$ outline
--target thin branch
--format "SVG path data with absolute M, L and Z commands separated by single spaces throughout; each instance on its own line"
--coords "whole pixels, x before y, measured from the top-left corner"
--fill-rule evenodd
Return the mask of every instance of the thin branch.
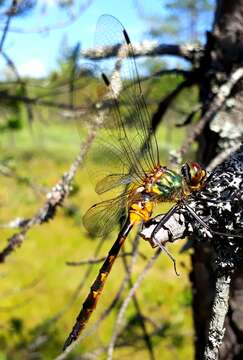
M 207 171 L 211 171 L 215 169 L 216 167 L 222 163 L 231 155 L 235 152 L 240 149 L 240 144 L 235 144 L 235 145 L 226 149 L 225 149 L 218 154 L 210 163 L 207 167 Z
M 25 81 L 23 81 L 14 63 L 6 53 L 2 51 L 2 55 L 10 69 L 11 69 L 16 77 L 17 81 L 17 83 L 19 83 L 22 89 L 22 93 L 26 95 L 25 96 L 27 95 L 27 90 Z M 28 117 L 29 123 L 31 123 L 33 116 L 31 105 L 31 104 L 27 102 L 25 103 Z
M 0 224 L 0 228 L 6 228 L 10 229 L 19 228 L 23 228 L 29 220 L 30 219 L 27 219 L 18 217 L 14 219 L 8 222 L 9 223 Z
M 139 319 L 143 335 L 143 339 L 148 350 L 149 357 L 151 360 L 155 360 L 155 357 L 151 339 L 150 338 L 144 318 L 139 302 L 135 294 L 134 294 L 133 298 L 133 302 L 138 318 Z M 131 273 L 129 265 L 128 265 L 126 257 L 122 258 L 125 270 L 128 276 L 128 282 L 131 289 L 133 286 L 133 282 L 131 277 Z M 137 235 L 134 242 L 134 247 L 138 246 L 138 241 L 139 237 Z
M 80 293 L 86 283 L 87 280 L 93 269 L 92 264 L 90 264 L 84 273 L 82 277 L 82 279 L 74 291 L 69 301 L 65 306 L 49 319 L 48 320 L 44 322 L 44 327 L 41 327 L 41 329 L 38 333 L 38 335 L 34 340 L 32 343 L 36 344 L 40 338 L 45 342 L 49 339 L 44 335 L 49 328 L 53 325 L 56 325 L 57 321 L 59 321 L 74 303 L 80 295 Z M 101 238 L 94 251 L 94 255 L 93 256 L 97 257 L 99 253 L 104 242 L 102 238 Z
M 73 179 L 79 167 L 83 162 L 86 155 L 94 139 L 99 128 L 103 125 L 105 118 L 106 113 L 106 109 L 101 109 L 101 105 L 100 110 L 94 117 L 93 122 L 85 142 L 81 145 L 79 153 L 75 159 L 68 172 L 65 173 L 62 178 L 52 189 L 47 195 L 47 199 L 44 205 L 33 217 L 29 219 L 24 228 L 19 232 L 11 236 L 8 240 L 8 245 L 0 253 L 0 263 L 3 263 L 8 255 L 14 251 L 17 247 L 21 246 L 25 238 L 26 234 L 33 226 L 42 224 L 47 222 L 55 216 L 57 208 L 63 205 L 63 203 L 67 196 L 69 195 Z M 113 88 L 116 88 L 116 81 L 118 81 L 118 72 L 116 72 L 116 75 L 111 81 Z M 103 104 L 100 102 L 99 105 L 104 104 L 107 100 L 107 97 L 112 97 L 112 93 L 107 92 L 103 98 Z M 117 61 L 119 62 L 119 58 Z
M 83 163 L 85 156 L 91 145 L 96 135 L 97 129 L 98 131 L 98 126 L 93 126 L 90 130 L 85 142 L 81 145 L 79 153 L 70 167 L 70 169 L 64 174 L 62 178 L 51 190 L 47 195 L 47 199 L 45 203 L 41 209 L 32 217 L 28 220 L 24 227 L 21 231 L 16 233 L 9 238 L 7 246 L 0 252 L 0 263 L 3 263 L 6 259 L 6 257 L 12 253 L 16 248 L 21 246 L 24 240 L 27 233 L 32 227 L 36 225 L 40 225 L 47 222 L 52 219 L 55 215 L 58 207 L 62 206 L 64 201 L 70 192 L 72 182 L 80 165 Z
M 26 34 L 37 33 L 39 34 L 48 33 L 51 31 L 61 29 L 69 26 L 79 19 L 83 12 L 92 4 L 93 0 L 85 0 L 87 1 L 82 4 L 81 4 L 76 14 L 71 13 L 73 14 L 70 15 L 68 20 L 61 22 L 59 22 L 50 26 L 37 27 L 25 29 L 20 28 L 16 27 L 11 27 L 8 31 L 13 33 Z M 0 16 L 3 15 L 5 14 L 1 14 Z
M 191 78 L 186 79 L 178 84 L 178 86 L 174 89 L 160 102 L 158 107 L 155 113 L 153 114 L 151 122 L 152 128 L 154 132 L 157 128 L 161 120 L 171 104 L 174 99 L 179 95 L 182 90 L 193 85 L 194 79 L 193 81 L 193 77 L 189 77 Z
M 105 257 L 102 257 L 98 258 L 91 258 L 86 260 L 74 261 L 68 261 L 67 260 L 66 265 L 71 266 L 78 266 L 90 264 L 98 264 L 102 262 L 107 258 Z M 118 255 L 118 258 L 130 257 L 133 256 L 133 252 L 125 252 L 123 253 Z M 146 260 L 146 256 L 141 252 L 138 253 L 138 254 L 142 259 Z
M 17 82 L 22 84 L 23 83 L 21 78 L 18 72 L 17 68 L 14 63 L 6 53 L 7 52 L 2 51 L 1 53 L 8 66 L 10 67 L 16 77 L 17 81 Z
M 138 277 L 132 288 L 130 290 L 119 311 L 114 329 L 112 338 L 108 348 L 107 355 L 108 355 L 107 360 L 112 360 L 113 355 L 113 351 L 116 343 L 117 337 L 118 337 L 120 332 L 120 328 L 126 309 L 134 295 L 137 289 L 146 275 L 148 271 L 152 266 L 155 261 L 158 257 L 160 255 L 161 251 L 162 250 L 158 249 L 157 250 L 150 260 L 148 262 L 143 270 Z
M 209 326 L 208 340 L 205 351 L 204 356 L 204 360 L 217 360 L 219 355 L 219 349 L 222 344 L 223 339 L 225 331 L 224 324 L 225 319 L 228 309 L 229 293 L 231 280 L 231 276 L 227 275 L 219 275 L 216 281 L 216 285 L 215 296 L 213 304 L 211 318 Z
M 43 100 L 39 98 L 24 96 L 20 96 L 9 94 L 8 92 L 4 91 L 0 91 L 0 102 L 3 101 L 9 100 L 18 101 L 22 101 L 23 103 L 36 105 L 40 105 L 57 108 L 61 109 L 74 111 L 79 112 L 80 116 L 86 113 L 87 111 L 87 107 L 83 107 L 79 106 L 77 107 L 73 107 L 72 105 L 60 102 L 51 101 L 47 100 Z
M 140 83 L 151 80 L 152 79 L 157 78 L 168 75 L 180 75 L 184 77 L 184 78 L 188 78 L 191 77 L 192 73 L 192 71 L 189 71 L 177 68 L 174 68 L 170 69 L 163 69 L 145 76 L 139 76 L 139 80 L 137 79 L 133 79 L 133 82 L 125 86 L 124 85 L 124 90 L 128 89 L 136 83 L 140 82 Z M 147 101 L 146 100 L 146 104 L 149 105 L 149 102 Z M 146 94 L 144 94 L 144 95 L 146 99 Z
M 179 128 L 179 127 L 183 127 L 188 125 L 191 124 L 192 121 L 195 116 L 198 112 L 202 110 L 202 105 L 200 104 L 196 104 L 193 108 L 189 114 L 187 114 L 183 122 L 179 123 L 178 122 L 175 126 Z M 177 108 L 176 111 L 178 111 Z
M 201 58 L 203 54 L 203 48 L 198 44 L 194 44 L 186 43 L 181 45 L 177 44 L 160 44 L 156 41 L 144 41 L 140 43 L 133 43 L 134 57 L 149 56 L 157 56 L 168 55 L 183 58 L 191 62 L 195 62 L 195 58 Z M 81 52 L 81 56 L 88 59 L 93 60 L 101 60 L 117 56 L 120 46 L 118 43 L 118 45 L 112 46 L 103 47 L 95 49 L 93 48 L 88 49 Z
M 149 80 L 158 77 L 160 77 L 168 75 L 180 75 L 186 78 L 190 76 L 192 72 L 190 71 L 178 68 L 172 68 L 170 69 L 163 69 L 143 77 L 140 76 L 140 81 Z
M 157 227 L 161 222 L 166 215 L 159 215 L 146 222 L 143 229 L 140 233 L 140 235 L 142 238 L 150 243 L 152 247 L 156 247 L 159 243 L 164 246 L 168 242 L 173 242 L 179 239 L 184 238 L 187 231 L 187 227 L 184 215 L 178 211 L 170 216 L 165 222 L 161 228 L 157 231 L 155 235 L 152 235 Z
M 67 349 L 54 359 L 55 360 L 64 360 L 83 339 L 91 335 L 96 332 L 96 331 L 100 325 L 108 315 L 109 315 L 120 299 L 129 279 L 128 274 L 126 274 L 115 296 L 110 304 L 101 315 L 94 325 L 88 330 L 83 333 L 77 340 L 70 345 Z M 137 257 L 138 248 L 133 248 L 134 253 L 133 254 L 132 259 L 129 265 L 129 272 L 131 272 L 132 268 L 134 265 L 136 261 Z
M 212 120 L 217 113 L 224 105 L 226 101 L 230 95 L 233 88 L 239 81 L 243 76 L 243 68 L 239 68 L 233 72 L 229 78 L 229 80 L 225 83 L 218 89 L 217 93 L 214 98 L 211 102 L 207 111 L 202 117 L 197 124 L 193 126 L 191 131 L 185 142 L 182 146 L 178 152 L 179 156 L 183 156 L 188 150 L 190 146 L 198 135 L 200 134 L 207 123 Z
M 7 19 L 4 27 L 3 30 L 2 36 L 0 42 L 0 53 L 1 53 L 3 48 L 4 42 L 6 38 L 7 32 L 8 32 L 10 23 L 12 16 L 16 11 L 17 4 L 17 0 L 12 0 L 12 3 L 8 11 L 7 15 Z
M 19 175 L 16 171 L 15 169 L 12 169 L 5 164 L 1 164 L 0 162 L 0 174 L 3 176 L 14 179 L 20 184 L 22 184 L 26 185 L 33 190 L 36 195 L 45 194 L 47 193 L 47 188 L 44 187 L 44 186 L 37 184 L 30 179 L 26 176 Z

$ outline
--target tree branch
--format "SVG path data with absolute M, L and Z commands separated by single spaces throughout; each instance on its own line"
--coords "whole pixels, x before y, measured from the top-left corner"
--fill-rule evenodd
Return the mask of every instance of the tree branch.
M 190 146 L 198 135 L 201 133 L 204 127 L 208 122 L 212 120 L 217 113 L 223 106 L 230 95 L 233 88 L 239 81 L 243 76 L 243 68 L 241 67 L 234 71 L 229 78 L 229 80 L 220 87 L 217 91 L 215 96 L 211 102 L 207 111 L 201 118 L 198 123 L 193 126 L 190 133 L 185 142 L 182 146 L 178 152 L 178 156 L 183 156 L 188 150 Z
M 119 310 L 111 341 L 108 348 L 107 354 L 107 358 L 108 360 L 112 360 L 113 356 L 113 352 L 117 338 L 119 335 L 120 331 L 120 327 L 122 323 L 123 317 L 127 307 L 128 306 L 136 291 L 139 286 L 147 273 L 152 266 L 155 261 L 158 257 L 160 255 L 161 251 L 159 248 L 147 263 L 143 270 L 138 277 L 136 281 L 133 285 Z
M 242 198 L 243 192 L 243 183 L 242 179 L 243 173 L 243 144 L 233 155 L 223 163 L 215 168 L 214 172 L 210 174 L 206 186 L 200 191 L 194 193 L 184 202 L 190 207 L 178 206 L 178 210 L 166 221 L 161 229 L 156 234 L 156 238 L 163 246 L 168 241 L 172 242 L 178 239 L 195 233 L 199 235 L 201 239 L 206 239 L 211 242 L 214 247 L 218 245 L 217 241 L 212 239 L 215 234 L 220 237 L 225 238 L 220 240 L 220 246 L 225 245 L 226 249 L 236 246 L 234 256 L 236 259 L 236 254 L 241 254 L 241 245 L 238 250 L 239 242 L 243 235 L 243 226 L 242 222 L 243 202 Z M 146 223 L 140 234 L 143 238 L 151 243 L 152 247 L 156 246 L 156 242 L 151 237 L 154 229 L 158 223 L 162 220 L 164 215 L 159 215 Z M 190 208 L 203 220 L 207 228 L 200 224 L 188 209 Z M 229 244 L 228 239 L 232 234 L 232 238 Z
M 132 249 L 133 254 L 129 265 L 129 269 L 128 273 L 126 273 L 117 292 L 115 296 L 108 307 L 106 308 L 99 318 L 89 330 L 88 330 L 83 334 L 74 342 L 63 352 L 53 360 L 64 360 L 81 341 L 88 336 L 91 336 L 97 329 L 104 320 L 111 312 L 117 304 L 118 302 L 121 298 L 123 292 L 129 280 L 129 275 L 136 261 L 138 252 L 138 247 L 133 247 L 133 251 Z
M 243 215 L 243 143 L 241 148 L 223 163 L 215 168 L 214 172 L 210 175 L 207 183 L 204 189 L 190 196 L 186 202 L 187 206 L 182 207 L 178 206 L 177 212 L 170 218 L 165 223 L 162 229 L 156 233 L 156 239 L 163 245 L 170 241 L 174 241 L 180 237 L 187 235 L 193 235 L 193 240 L 200 242 L 208 242 L 212 247 L 214 251 L 214 265 L 216 276 L 216 285 L 215 296 L 209 328 L 208 343 L 205 352 L 205 359 L 209 360 L 218 359 L 218 352 L 223 340 L 224 332 L 224 320 L 227 313 L 228 305 L 229 288 L 231 279 L 231 275 L 242 262 L 243 258 L 243 247 L 242 243 L 243 233 L 243 225 L 242 221 Z M 146 226 L 141 233 L 141 236 L 150 242 L 153 247 L 157 245 L 151 236 L 156 225 L 162 218 L 156 217 L 146 224 Z M 199 218 L 205 222 L 206 228 L 198 220 L 189 209 L 193 210 Z
M 153 347 L 151 339 L 149 335 L 142 310 L 138 300 L 135 294 L 134 293 L 133 299 L 133 303 L 137 314 L 138 320 L 139 318 L 141 328 L 143 335 L 143 339 L 147 348 L 150 360 L 155 360 L 155 356 Z M 127 261 L 126 257 L 123 257 L 122 259 L 124 266 L 126 272 L 129 279 L 128 282 L 131 289 L 133 286 L 133 281 L 132 281 L 130 268 Z M 134 242 L 133 243 L 134 247 L 137 247 L 138 245 L 139 236 L 137 235 Z M 123 252 L 124 254 L 124 249 Z
M 3 90 L 1 91 L 0 92 L 0 102 L 5 102 L 6 100 L 15 101 L 22 101 L 23 103 L 37 105 L 42 105 L 44 106 L 57 108 L 67 110 L 73 111 L 80 112 L 80 115 L 85 114 L 87 111 L 87 107 L 79 107 L 81 106 L 75 107 L 66 103 L 57 102 L 48 100 L 41 100 L 43 99 L 36 97 L 20 96 L 9 94 L 7 91 Z
M 154 132 L 155 132 L 161 120 L 171 104 L 174 99 L 179 95 L 182 90 L 188 87 L 192 86 L 194 81 L 192 76 L 191 76 L 180 82 L 176 88 L 172 90 L 169 94 L 162 99 L 152 117 L 151 121 L 151 125 Z
M 91 258 L 86 260 L 74 261 L 68 261 L 65 263 L 69 266 L 78 266 L 90 264 L 98 264 L 102 262 L 106 259 L 106 256 L 98 258 Z M 131 252 L 125 252 L 123 253 L 118 255 L 118 258 L 129 257 L 133 255 L 133 253 Z M 144 259 L 146 259 L 145 258 L 144 254 L 140 252 L 140 253 L 137 254 Z
M 215 296 L 213 305 L 212 310 L 208 336 L 208 342 L 205 349 L 204 358 L 206 360 L 214 360 L 218 359 L 219 353 L 219 347 L 221 346 L 223 339 L 225 330 L 224 325 L 225 318 L 227 314 L 228 308 L 229 293 L 231 280 L 231 277 L 226 275 L 218 275 L 216 283 Z
M 8 32 L 17 33 L 27 34 L 36 33 L 41 34 L 48 33 L 51 31 L 61 29 L 65 27 L 67 27 L 71 25 L 80 18 L 80 17 L 87 8 L 92 4 L 93 0 L 85 0 L 87 1 L 81 3 L 75 14 L 72 12 L 69 17 L 68 20 L 62 22 L 58 22 L 49 26 L 37 27 L 25 29 L 20 28 L 16 27 L 11 27 Z M 0 16 L 6 15 L 6 13 L 2 14 L 0 14 Z
M 17 0 L 12 0 L 12 3 L 8 11 L 7 15 L 7 19 L 4 27 L 3 30 L 2 36 L 0 42 L 0 53 L 2 52 L 3 46 L 7 33 L 9 29 L 10 23 L 12 16 L 16 11 L 17 4 Z
M 23 229 L 11 236 L 8 240 L 8 245 L 0 253 L 0 263 L 3 263 L 8 255 L 13 252 L 16 248 L 21 246 L 25 238 L 26 234 L 33 226 L 43 224 L 53 218 L 56 213 L 58 207 L 62 206 L 65 198 L 69 195 L 73 179 L 79 167 L 83 162 L 84 158 L 90 147 L 94 139 L 99 128 L 103 125 L 105 118 L 105 109 L 102 109 L 102 105 L 108 101 L 113 95 L 109 92 L 105 94 L 99 103 L 100 110 L 94 117 L 92 126 L 85 142 L 81 145 L 79 153 L 70 168 L 68 172 L 64 174 L 62 178 L 52 189 L 47 195 L 47 199 L 43 207 L 31 218 L 27 221 Z M 117 74 L 111 80 L 111 84 L 112 88 L 116 88 L 116 82 L 119 81 L 119 71 L 115 70 Z M 117 97 L 121 89 L 118 90 Z M 1 91 L 0 93 L 0 99 L 1 97 Z
M 179 57 L 184 59 L 193 63 L 197 62 L 203 55 L 203 47 L 197 44 L 192 44 L 186 43 L 181 45 L 177 44 L 160 44 L 156 41 L 144 41 L 140 43 L 133 43 L 133 49 L 135 57 L 148 56 L 160 56 L 167 55 Z M 85 50 L 81 51 L 81 57 L 92 60 L 100 60 L 107 59 L 111 57 L 115 57 L 118 53 L 120 46 L 118 43 L 117 45 L 98 48 L 92 48 Z
M 80 165 L 83 163 L 84 158 L 92 143 L 97 131 L 97 127 L 93 126 L 90 131 L 85 142 L 81 145 L 79 153 L 67 172 L 63 176 L 61 180 L 55 185 L 47 195 L 47 199 L 45 203 L 41 209 L 31 218 L 27 220 L 22 230 L 16 233 L 9 238 L 7 246 L 0 252 L 0 263 L 5 262 L 7 256 L 11 253 L 18 247 L 20 247 L 25 239 L 26 234 L 32 227 L 36 225 L 40 225 L 47 222 L 52 219 L 55 215 L 58 207 L 62 206 L 64 201 L 70 192 L 72 182 Z

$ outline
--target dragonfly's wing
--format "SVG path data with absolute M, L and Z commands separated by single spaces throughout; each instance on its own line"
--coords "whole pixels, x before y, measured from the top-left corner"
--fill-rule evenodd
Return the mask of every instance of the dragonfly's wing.
M 107 99 L 112 103 L 111 109 L 113 116 L 113 122 L 107 125 L 111 135 L 110 137 L 115 144 L 117 152 L 120 153 L 120 158 L 126 159 L 126 163 L 130 171 L 135 173 L 139 177 L 141 173 L 149 170 L 158 164 L 158 149 L 157 142 L 151 127 L 150 118 L 144 99 L 142 92 L 134 56 L 132 45 L 126 31 L 120 22 L 112 16 L 106 15 L 102 15 L 97 24 L 95 40 L 95 46 L 97 51 L 108 50 L 113 47 L 119 48 L 116 57 L 111 66 L 112 60 L 109 60 L 109 64 L 110 72 L 102 71 L 102 77 L 108 93 Z
M 83 219 L 83 223 L 87 231 L 93 236 L 102 237 L 106 235 L 111 232 L 115 225 L 117 225 L 122 218 L 125 214 L 125 207 L 127 194 L 123 194 L 125 195 L 120 196 L 115 199 L 107 200 L 94 205 L 84 214 Z
M 49 83 L 44 85 L 41 89 L 37 90 L 37 93 L 35 97 L 35 105 L 38 106 L 37 111 L 42 110 L 40 114 L 42 115 L 44 120 L 49 118 L 53 120 L 60 119 L 68 123 L 72 120 L 80 121 L 83 123 L 85 119 L 88 115 L 92 106 L 90 98 L 84 94 L 90 94 L 92 90 L 92 87 L 97 86 L 97 80 L 93 74 L 92 69 L 83 67 L 82 68 L 78 67 L 73 70 L 73 75 L 71 71 L 63 78 L 52 79 Z
M 95 190 L 97 194 L 101 194 L 106 192 L 117 187 L 122 186 L 126 186 L 137 180 L 131 175 L 129 174 L 112 174 L 106 176 L 97 183 L 96 186 Z
M 89 92 L 91 75 L 88 71 L 82 70 L 75 68 L 65 73 L 65 78 L 57 75 L 49 78 L 50 79 L 38 79 L 38 81 L 33 79 L 26 84 L 25 92 L 22 91 L 20 85 L 17 83 L 10 86 L 8 91 L 10 96 L 12 96 L 18 92 L 20 100 L 28 104 L 31 108 L 33 115 L 33 120 L 52 121 L 52 122 L 61 118 L 65 120 L 76 117 L 80 118 L 83 113 L 87 111 L 87 102 L 84 98 L 84 95 Z

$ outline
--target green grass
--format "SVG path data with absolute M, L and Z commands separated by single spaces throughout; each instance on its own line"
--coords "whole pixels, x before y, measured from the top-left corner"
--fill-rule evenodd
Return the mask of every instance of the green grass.
M 65 207 L 59 210 L 54 219 L 48 223 L 33 229 L 29 232 L 22 246 L 14 252 L 0 268 L 1 289 L 0 294 L 0 360 L 7 359 L 15 360 L 30 359 L 52 359 L 60 353 L 64 341 L 71 328 L 82 303 L 100 266 L 93 266 L 91 274 L 73 305 L 69 307 L 57 321 L 49 323 L 50 319 L 65 308 L 85 273 L 86 267 L 71 267 L 66 265 L 66 261 L 73 260 L 87 259 L 92 256 L 98 241 L 90 238 L 81 224 L 81 216 L 90 205 L 97 200 L 93 186 L 95 176 L 104 170 L 91 156 L 84 167 L 79 172 L 75 180 L 77 192 L 65 202 Z M 160 256 L 137 292 L 137 296 L 144 314 L 164 325 L 160 331 L 152 337 L 157 359 L 170 360 L 177 358 L 190 360 L 193 354 L 193 338 L 190 302 L 191 300 L 188 276 L 190 265 L 188 254 L 178 254 L 182 243 L 170 245 L 170 250 L 177 257 L 180 278 L 175 275 L 171 261 L 164 255 Z M 36 184 L 51 188 L 69 167 L 78 151 L 79 144 L 85 137 L 85 130 L 79 136 L 73 125 L 55 124 L 42 125 L 38 123 L 34 125 L 32 135 L 26 128 L 17 133 L 14 138 L 7 134 L 1 137 L 1 145 L 2 160 L 15 168 L 19 176 L 29 178 Z M 0 199 L 2 224 L 16 217 L 31 217 L 45 201 L 45 196 L 37 193 L 23 182 L 1 176 Z M 125 315 L 130 325 L 121 337 L 132 345 L 115 349 L 114 359 L 148 359 L 148 355 L 144 347 L 143 341 L 139 341 L 132 347 L 141 332 L 135 315 L 134 306 L 130 304 Z M 68 358 L 73 359 L 81 354 L 108 345 L 118 309 L 116 307 L 109 317 L 102 323 L 97 332 L 80 343 L 75 350 Z M 122 262 L 118 259 L 108 280 L 98 306 L 87 327 L 90 328 L 106 308 L 117 291 L 124 276 Z M 155 252 L 149 244 L 140 239 L 140 248 L 149 258 Z M 106 254 L 116 236 L 115 231 L 103 244 L 101 255 Z M 143 260 L 139 259 L 134 270 L 133 277 L 134 281 L 147 263 Z M 1 235 L 1 247 L 5 246 L 5 240 L 14 232 L 2 228 Z M 159 137 L 163 137 L 165 130 L 161 128 Z M 106 359 L 105 353 L 97 358 Z M 129 250 L 130 246 L 128 241 L 125 248 Z M 162 142 L 159 146 L 164 153 Z

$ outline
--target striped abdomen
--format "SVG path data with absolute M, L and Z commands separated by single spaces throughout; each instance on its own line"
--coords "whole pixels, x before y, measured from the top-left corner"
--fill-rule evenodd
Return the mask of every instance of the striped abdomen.
M 77 318 L 74 326 L 70 334 L 64 344 L 63 350 L 65 350 L 72 342 L 76 340 L 81 332 L 84 328 L 96 306 L 98 300 L 104 286 L 106 280 L 125 240 L 133 225 L 128 220 L 120 232 L 115 242 L 109 252 L 107 257 L 102 266 L 97 277 L 94 282 L 86 299 L 83 304 L 82 308 Z

